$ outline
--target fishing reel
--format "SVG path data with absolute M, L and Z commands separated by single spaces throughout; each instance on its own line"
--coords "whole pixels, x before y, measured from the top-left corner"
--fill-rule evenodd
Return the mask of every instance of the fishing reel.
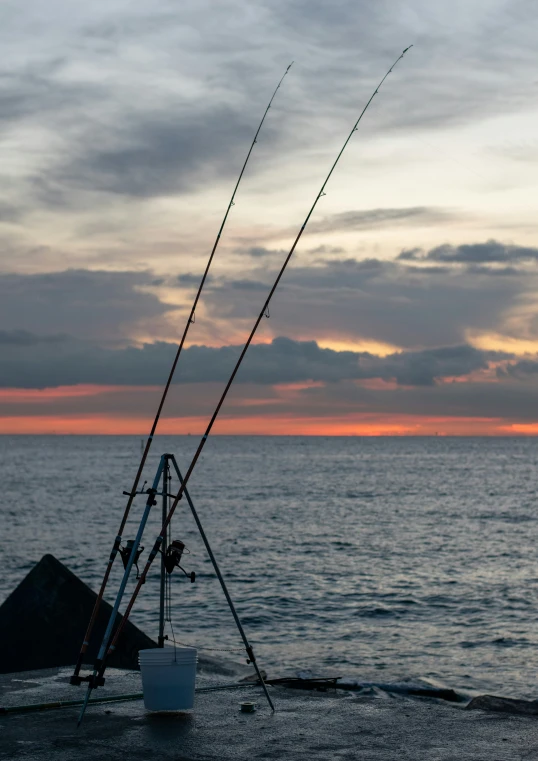
M 126 569 L 133 547 L 135 543 L 135 540 L 127 540 L 125 546 L 119 548 L 119 552 L 123 563 L 124 569 Z M 136 552 L 133 565 L 135 565 L 137 572 L 136 580 L 140 579 L 140 573 L 139 569 L 138 564 L 139 559 L 144 549 L 144 546 L 139 546 Z
M 181 540 L 173 540 L 164 553 L 164 565 L 167 573 L 170 575 L 176 567 L 180 569 L 188 579 L 189 577 L 192 584 L 195 582 L 196 575 L 194 571 L 189 574 L 180 564 L 183 553 L 189 554 L 189 551 Z

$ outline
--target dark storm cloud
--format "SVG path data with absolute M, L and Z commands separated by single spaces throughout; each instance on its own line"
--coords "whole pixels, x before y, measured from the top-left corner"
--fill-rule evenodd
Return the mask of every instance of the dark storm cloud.
M 515 263 L 530 262 L 538 260 L 538 248 L 504 244 L 494 240 L 490 240 L 484 243 L 466 244 L 455 246 L 445 244 L 434 248 L 427 252 L 416 249 L 401 252 L 397 259 L 407 261 L 429 261 L 447 263 L 480 264 L 495 263 Z
M 443 347 L 419 352 L 398 353 L 383 358 L 367 352 L 336 351 L 319 347 L 315 341 L 302 342 L 280 337 L 267 344 L 258 344 L 251 346 L 238 375 L 238 382 L 266 385 L 312 381 L 330 383 L 352 380 L 379 378 L 406 386 L 433 386 L 440 378 L 459 377 L 488 366 L 488 362 L 506 356 L 491 352 L 483 352 L 468 346 Z M 3 356 L 0 372 L 0 387 L 40 388 L 76 384 L 130 385 L 160 385 L 166 377 L 176 350 L 176 345 L 162 342 L 135 347 L 108 349 L 88 341 L 79 341 L 67 336 L 51 336 L 46 339 L 26 333 L 0 334 Z M 175 382 L 182 383 L 226 382 L 241 351 L 241 346 L 221 347 L 193 346 L 184 350 Z
M 294 389 L 291 400 L 288 394 L 268 385 L 250 384 L 244 379 L 242 385 L 233 387 L 222 414 L 224 416 L 256 417 L 261 415 L 267 417 L 283 415 L 298 418 L 352 419 L 357 414 L 394 416 L 407 415 L 421 417 L 464 418 L 535 422 L 538 399 L 538 384 L 507 378 L 495 383 L 471 381 L 461 378 L 456 382 L 442 382 L 432 385 L 404 385 L 397 388 L 377 389 L 358 384 L 352 380 L 328 382 L 321 386 Z M 108 414 L 114 417 L 153 416 L 158 399 L 159 389 L 149 392 L 141 386 L 128 389 L 112 387 L 97 395 L 44 398 L 40 404 L 20 397 L 0 399 L 0 415 L 68 414 L 78 416 L 88 414 Z M 196 382 L 172 387 L 167 407 L 167 414 L 193 416 L 210 414 L 221 390 L 221 384 Z M 145 362 L 147 381 L 152 382 L 150 362 Z M 1 384 L 6 380 L 6 372 L 2 365 Z M 158 380 L 160 387 L 167 372 L 163 366 L 164 376 Z M 174 347 L 168 346 L 170 357 L 175 352 Z M 249 405 L 242 404 L 246 398 Z
M 66 340 L 66 336 L 62 335 L 53 335 L 41 336 L 23 330 L 7 331 L 2 330 L 0 333 L 0 346 L 5 347 L 18 348 L 25 347 L 23 348 L 62 343 Z
M 538 398 L 538 386 L 505 375 L 496 383 L 468 382 L 464 376 L 510 355 L 479 351 L 467 345 L 438 348 L 419 352 L 407 352 L 381 357 L 365 352 L 340 352 L 321 348 L 313 341 L 295 341 L 281 337 L 266 345 L 255 345 L 250 348 L 226 406 L 225 414 L 245 417 L 269 414 L 265 401 L 271 398 L 270 415 L 290 414 L 290 401 L 286 394 L 280 395 L 273 385 L 314 381 L 324 383 L 323 387 L 299 388 L 293 392 L 293 413 L 295 417 L 335 418 L 362 412 L 370 414 L 507 418 L 532 421 Z M 148 385 L 162 387 L 176 350 L 176 345 L 162 343 L 119 349 L 104 349 L 91 342 L 80 342 L 66 336 L 39 337 L 21 333 L 14 335 L 0 334 L 3 360 L 0 366 L 0 387 L 40 388 L 81 384 L 99 384 L 110 388 L 98 395 L 44 399 L 46 408 L 22 397 L 0 401 L 0 415 L 44 414 L 111 414 L 115 416 L 151 415 L 157 400 L 143 389 Z M 184 351 L 167 407 L 173 414 L 208 415 L 239 354 L 241 346 L 217 348 L 194 346 Z M 378 390 L 355 383 L 367 379 L 395 380 L 399 387 Z M 132 387 L 115 393 L 114 385 Z M 188 406 L 185 400 L 185 392 L 178 387 L 188 388 Z M 246 397 L 249 403 L 245 408 L 240 400 Z M 459 382 L 445 382 L 457 377 Z
M 107 341 L 128 336 L 134 323 L 164 315 L 171 307 L 164 304 L 155 296 L 139 289 L 151 285 L 153 278 L 150 273 L 89 271 L 85 270 L 67 270 L 63 272 L 30 275 L 4 274 L 0 276 L 0 323 L 3 329 L 19 331 L 14 335 L 24 336 L 24 331 L 42 334 L 63 333 L 67 330 L 79 337 L 98 338 Z
M 471 382 L 461 381 L 429 386 L 409 386 L 391 390 L 372 389 L 347 382 L 306 389 L 293 401 L 294 415 L 313 415 L 329 419 L 354 413 L 422 416 L 426 418 L 434 416 L 459 418 L 463 417 L 526 422 L 535 422 L 538 399 L 538 384 L 524 384 L 507 378 L 502 382 Z M 256 409 L 250 409 L 251 414 L 255 414 Z
M 497 368 L 497 377 L 502 380 L 510 377 L 513 378 L 523 380 L 528 380 L 538 375 L 538 361 L 528 359 L 524 359 L 501 368 Z
M 373 364 L 379 364 L 383 374 L 379 376 L 386 380 L 395 379 L 399 385 L 410 386 L 433 386 L 438 378 L 459 377 L 480 369 L 486 369 L 489 361 L 503 357 L 500 353 L 488 352 L 483 352 L 467 345 L 451 347 L 444 347 L 416 352 L 411 352 L 395 354 L 382 358 L 377 358 Z

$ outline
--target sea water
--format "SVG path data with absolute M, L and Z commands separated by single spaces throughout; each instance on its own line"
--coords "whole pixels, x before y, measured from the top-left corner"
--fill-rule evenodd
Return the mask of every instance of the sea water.
M 538 440 L 530 438 L 449 438 L 219 437 L 210 438 L 188 487 L 261 666 L 274 677 L 300 670 L 384 682 L 425 677 L 457 689 L 538 699 L 535 675 L 538 664 L 538 524 L 537 495 Z M 90 436 L 0 436 L 0 602 L 46 552 L 56 556 L 93 588 L 98 589 L 126 501 L 121 491 L 130 489 L 142 450 L 140 437 Z M 184 499 L 173 518 L 173 536 L 188 545 L 181 565 L 197 574 L 194 585 L 178 570 L 172 575 L 171 617 L 176 639 L 213 655 L 242 660 L 241 641 Z M 133 611 L 132 620 L 153 637 L 157 634 L 159 565 L 157 561 Z M 151 484 L 161 453 L 174 453 L 185 472 L 199 439 L 192 437 L 156 437 L 144 477 Z M 158 533 L 162 508 L 158 499 L 144 538 L 143 562 Z M 137 498 L 124 537 L 133 538 L 146 500 Z M 110 600 L 118 587 L 122 566 L 118 557 L 107 592 Z

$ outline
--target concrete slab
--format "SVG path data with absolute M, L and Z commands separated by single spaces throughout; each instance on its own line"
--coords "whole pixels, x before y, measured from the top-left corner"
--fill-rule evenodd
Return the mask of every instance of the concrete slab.
M 393 696 L 371 689 L 366 694 L 341 691 L 324 693 L 270 687 L 277 709 L 275 715 L 270 712 L 259 687 L 243 686 L 233 691 L 198 693 L 193 714 L 160 715 L 146 713 L 142 701 L 89 707 L 82 728 L 76 730 L 77 709 L 63 709 L 31 714 L 9 715 L 0 718 L 0 759 L 19 761 L 94 761 L 114 759 L 177 761 L 251 761 L 255 759 L 360 759 L 364 761 L 388 761 L 396 758 L 435 761 L 517 761 L 538 756 L 538 722 L 536 718 L 466 710 L 456 705 L 428 699 Z M 72 699 L 84 693 L 67 685 L 69 669 L 4 676 L 0 680 L 0 703 L 24 703 L 55 699 Z M 110 671 L 107 684 L 99 695 L 140 691 L 140 674 Z M 227 680 L 215 674 L 201 672 L 198 685 L 207 686 Z M 255 714 L 243 714 L 238 709 L 241 700 L 257 700 L 259 707 Z

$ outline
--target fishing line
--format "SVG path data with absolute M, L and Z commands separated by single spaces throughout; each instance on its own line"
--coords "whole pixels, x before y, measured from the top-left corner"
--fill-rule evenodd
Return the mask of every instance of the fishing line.
M 186 473 L 183 479 L 177 494 L 174 498 L 167 517 L 162 526 L 160 534 L 153 547 L 120 623 L 103 658 L 98 658 L 94 666 L 93 683 L 98 684 L 106 669 L 106 659 L 115 649 L 119 638 L 128 620 L 132 609 L 152 564 L 159 552 L 167 529 L 175 510 L 185 491 L 189 479 L 194 469 L 241 364 L 259 325 L 266 313 L 267 309 L 298 243 L 319 200 L 325 193 L 325 189 L 342 155 L 368 108 L 384 82 L 412 45 L 407 47 L 391 66 L 373 92 L 360 114 L 336 158 L 304 221 L 266 299 L 240 355 Z M 253 650 L 247 639 L 240 623 L 237 621 L 249 660 L 253 665 L 263 687 L 267 699 L 274 712 L 274 707 L 257 664 Z M 229 598 L 225 585 L 219 574 L 219 581 L 233 611 L 233 604 Z M 89 682 L 86 703 L 91 693 L 93 682 Z M 82 721 L 85 710 L 85 704 L 81 711 L 78 724 Z M 208 547 L 211 558 L 212 553 Z
M 176 637 L 173 625 L 172 612 L 171 574 L 167 578 L 167 587 L 166 610 L 165 621 L 169 624 L 172 636 L 171 640 L 174 646 L 174 660 L 178 659 L 177 658 L 176 646 L 179 645 L 184 647 L 193 648 L 200 652 L 227 652 L 231 653 L 244 652 L 244 647 L 229 648 L 205 647 L 198 644 L 187 643 L 178 639 Z M 170 637 L 166 637 L 167 640 L 170 641 Z
M 139 483 L 152 443 L 166 398 L 190 327 L 195 321 L 195 312 L 217 248 L 231 209 L 235 204 L 235 197 L 252 152 L 267 115 L 275 97 L 285 77 L 293 64 L 293 61 L 287 68 L 274 91 L 257 129 L 238 178 L 211 252 L 197 292 L 165 386 L 158 407 L 151 430 L 145 445 L 137 472 L 130 492 L 123 492 L 129 497 L 118 532 L 114 542 L 102 583 L 93 609 L 73 675 L 70 680 L 71 684 L 77 685 L 81 683 L 80 670 L 89 645 L 92 633 L 100 606 L 110 575 L 115 558 L 121 546 L 122 536 Z

